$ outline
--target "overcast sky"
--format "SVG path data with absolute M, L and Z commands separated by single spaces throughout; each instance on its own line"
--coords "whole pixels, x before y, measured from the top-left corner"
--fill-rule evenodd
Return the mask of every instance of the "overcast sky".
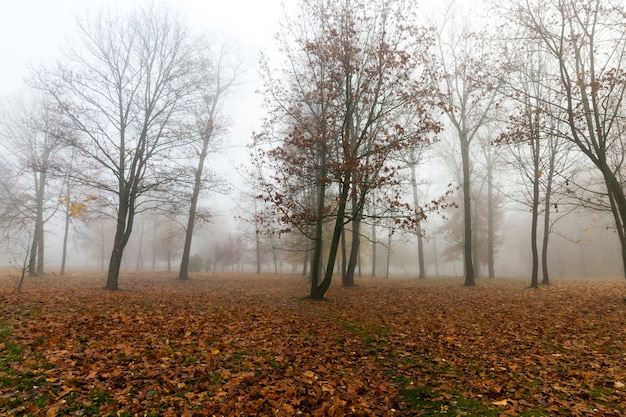
M 282 0 L 0 0 L 0 100 L 21 94 L 26 87 L 23 80 L 29 76 L 29 65 L 52 64 L 62 56 L 62 48 L 68 37 L 72 39 L 76 26 L 75 19 L 89 13 L 96 13 L 102 7 L 131 8 L 146 1 L 151 1 L 168 3 L 186 17 L 193 30 L 199 33 L 222 33 L 233 39 L 250 61 L 250 68 L 246 77 L 247 81 L 236 94 L 225 110 L 234 121 L 229 133 L 224 139 L 225 148 L 220 154 L 211 156 L 211 167 L 237 187 L 241 186 L 241 177 L 235 170 L 248 161 L 246 145 L 261 123 L 261 97 L 254 92 L 258 89 L 257 67 L 259 50 L 271 47 L 277 28 L 276 22 L 283 12 Z M 212 196 L 210 204 L 215 211 L 214 215 L 219 216 L 226 206 L 222 197 Z M 293 0 L 283 0 L 287 4 L 293 4 Z M 230 198 L 236 198 L 237 193 L 231 193 Z
M 37 64 L 54 60 L 58 57 L 66 36 L 70 36 L 75 26 L 74 19 L 88 11 L 98 10 L 102 5 L 109 7 L 131 7 L 144 0 L 1 0 L 0 5 L 0 76 L 0 94 L 8 94 L 22 88 L 22 82 L 27 73 L 27 62 Z M 238 38 L 246 49 L 256 48 L 271 41 L 272 37 L 276 30 L 275 21 L 281 13 L 281 0 L 161 0 L 171 4 L 187 16 L 192 27 L 200 31 L 224 31 Z

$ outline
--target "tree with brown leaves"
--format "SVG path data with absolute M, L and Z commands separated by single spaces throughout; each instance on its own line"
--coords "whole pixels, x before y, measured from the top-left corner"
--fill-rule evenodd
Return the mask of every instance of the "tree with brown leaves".
M 392 156 L 436 133 L 440 127 L 431 117 L 432 84 L 429 72 L 424 70 L 432 40 L 429 31 L 414 27 L 413 10 L 410 3 L 402 0 L 372 3 L 361 0 L 348 0 L 338 3 L 314 0 L 304 0 L 298 17 L 287 18 L 280 38 L 282 51 L 288 59 L 282 77 L 273 79 L 269 65 L 264 69 L 270 115 L 265 129 L 255 137 L 260 196 L 274 207 L 274 215 L 288 228 L 298 228 L 312 239 L 314 248 L 311 263 L 311 298 L 322 299 L 330 284 L 341 238 L 347 224 L 351 224 L 351 248 L 344 285 L 353 285 L 360 240 L 360 225 L 370 192 L 379 188 L 393 189 L 400 185 L 396 174 L 402 165 L 394 162 Z M 403 207 L 406 212 L 405 221 L 414 222 L 414 210 L 401 204 L 400 193 L 388 192 L 390 212 L 398 212 L 393 207 Z M 323 233 L 326 222 L 333 224 L 329 237 Z M 329 245 L 328 258 L 323 262 L 324 245 Z M 403 118 L 402 114 L 412 114 L 411 118 Z M 412 121 L 403 125 L 402 120 Z

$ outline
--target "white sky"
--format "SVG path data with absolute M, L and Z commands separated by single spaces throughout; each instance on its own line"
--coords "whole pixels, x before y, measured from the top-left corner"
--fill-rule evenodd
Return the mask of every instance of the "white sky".
M 234 94 L 234 100 L 227 104 L 225 111 L 231 116 L 233 123 L 228 136 L 224 138 L 225 149 L 219 154 L 212 157 L 211 166 L 236 185 L 242 178 L 232 170 L 248 160 L 245 146 L 249 141 L 253 132 L 259 128 L 261 121 L 261 97 L 253 93 L 259 88 L 256 67 L 260 50 L 271 46 L 277 29 L 276 23 L 283 13 L 282 2 L 289 4 L 294 0 L 0 0 L 0 102 L 5 98 L 21 94 L 28 89 L 24 81 L 29 75 L 29 65 L 51 64 L 62 57 L 62 51 L 65 40 L 72 37 L 76 27 L 75 18 L 84 16 L 86 12 L 97 12 L 101 7 L 130 8 L 146 1 L 171 3 L 172 8 L 181 12 L 196 33 L 224 33 L 228 38 L 232 37 L 243 53 L 248 55 L 251 67 L 245 78 L 250 81 Z M 227 208 L 220 196 L 214 196 L 209 204 L 213 208 L 217 208 L 216 216 L 233 217 L 219 213 Z
M 27 66 L 29 62 L 35 64 L 50 62 L 59 57 L 61 48 L 67 36 L 71 34 L 75 27 L 74 18 L 88 10 L 98 10 L 102 5 L 116 7 L 129 7 L 144 0 L 1 0 L 0 8 L 0 95 L 13 93 L 23 87 L 22 81 L 28 75 Z M 223 31 L 235 36 L 246 49 L 254 49 L 271 41 L 276 29 L 275 22 L 282 12 L 281 0 L 164 0 L 187 16 L 191 26 L 198 31 Z

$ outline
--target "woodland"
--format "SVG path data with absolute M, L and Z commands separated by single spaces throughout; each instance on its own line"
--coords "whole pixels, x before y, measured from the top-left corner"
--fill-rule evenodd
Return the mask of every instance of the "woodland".
M 1 99 L 0 113 L 0 221 L 6 262 L 0 278 L 0 415 L 101 415 L 114 416 L 275 415 L 344 416 L 351 415 L 610 416 L 625 415 L 626 201 L 624 160 L 626 141 L 626 6 L 619 0 L 507 0 L 493 4 L 452 2 L 432 7 L 412 0 L 299 0 L 279 17 L 275 45 L 255 58 L 259 73 L 251 79 L 249 62 L 230 41 L 193 30 L 183 16 L 165 3 L 145 2 L 129 11 L 103 8 L 80 19 L 57 62 L 31 66 L 25 94 Z M 262 101 L 258 128 L 246 134 L 244 156 L 225 169 L 217 156 L 231 151 L 234 101 L 251 83 Z M 602 279 L 563 278 L 571 270 L 592 268 Z M 518 222 L 524 231 L 510 244 Z
M 558 253 L 560 265 L 596 262 L 595 272 L 605 276 L 624 275 L 626 199 L 623 184 L 624 97 L 626 92 L 624 10 L 621 2 L 548 0 L 475 5 L 453 2 L 432 9 L 411 1 L 302 1 L 279 17 L 275 48 L 260 53 L 256 88 L 263 101 L 259 127 L 248 136 L 245 161 L 225 170 L 216 165 L 217 154 L 227 152 L 233 99 L 248 81 L 248 62 L 228 41 L 192 30 L 181 14 L 165 3 L 144 3 L 127 12 L 104 8 L 76 20 L 75 32 L 57 62 L 31 66 L 27 94 L 3 100 L 1 121 L 0 216 L 8 263 L 27 277 L 41 276 L 60 259 L 60 276 L 66 273 L 69 249 L 81 249 L 79 260 L 99 259 L 99 269 L 107 271 L 106 289 L 118 290 L 120 270 L 157 268 L 157 259 L 185 281 L 190 270 L 257 269 L 272 265 L 277 273 L 284 263 L 310 277 L 309 297 L 322 300 L 336 273 L 347 287 L 367 268 L 373 276 L 381 273 L 381 252 L 387 252 L 384 276 L 399 269 L 424 279 L 428 274 L 461 275 L 470 287 L 478 276 L 495 277 L 497 260 L 501 269 L 523 253 L 515 274 L 529 274 L 532 287 L 550 283 L 551 253 Z M 502 248 L 512 233 L 508 223 L 521 218 L 526 226 L 514 254 Z M 224 222 L 210 201 L 230 192 L 231 202 Z M 206 231 L 207 224 L 226 229 L 227 237 Z M 390 261 L 400 246 L 412 250 Z M 568 244 L 579 249 L 572 253 L 557 250 Z M 415 259 L 409 271 L 401 258 Z M 54 248 L 54 262 L 45 256 Z

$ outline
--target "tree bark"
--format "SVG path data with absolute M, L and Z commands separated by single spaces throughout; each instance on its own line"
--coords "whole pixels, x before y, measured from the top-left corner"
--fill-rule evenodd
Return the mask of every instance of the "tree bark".
M 550 233 L 550 211 L 552 203 L 551 197 L 552 193 L 552 187 L 555 171 L 556 150 L 552 147 L 551 149 L 548 175 L 546 183 L 546 191 L 544 211 L 544 227 L 542 245 L 542 258 L 541 262 L 542 270 L 542 278 L 541 285 L 550 285 L 548 262 L 549 237 Z
M 118 283 L 120 270 L 123 256 L 124 249 L 132 232 L 134 217 L 134 202 L 129 191 L 124 190 L 125 186 L 121 186 L 122 191 L 119 194 L 119 201 L 118 214 L 116 224 L 116 232 L 114 238 L 107 276 L 106 290 L 115 291 L 119 289 Z
M 461 144 L 463 179 L 463 199 L 464 221 L 464 265 L 465 277 L 464 286 L 475 286 L 475 279 L 473 263 L 472 248 L 473 241 L 472 236 L 472 222 L 471 199 L 470 163 L 469 154 L 469 140 L 466 132 L 460 132 L 459 136 Z
M 34 172 L 35 186 L 35 195 L 36 205 L 35 222 L 28 270 L 29 272 L 29 276 L 35 276 L 44 275 L 45 271 L 44 270 L 44 222 L 43 216 L 44 204 L 44 198 L 46 179 L 46 171 Z
M 416 168 L 414 163 L 410 164 L 411 180 L 412 191 L 414 208 L 415 212 L 415 220 L 417 223 L 417 228 L 416 232 L 417 236 L 418 261 L 419 269 L 419 278 L 425 280 L 426 276 L 424 254 L 424 248 L 421 223 L 422 219 L 419 209 L 419 203 L 417 183 L 416 172 Z
M 487 162 L 487 188 L 488 197 L 487 195 L 488 211 L 488 227 L 487 248 L 488 278 L 495 278 L 495 226 L 494 221 L 495 209 L 495 205 L 493 193 L 493 165 L 492 156 L 490 153 Z
M 60 276 L 65 275 L 66 262 L 67 254 L 67 248 L 69 231 L 70 221 L 70 203 L 71 205 L 70 196 L 71 189 L 68 178 L 66 193 L 65 219 L 63 240 L 62 249 L 62 255 L 60 272 Z
M 351 174 L 348 170 L 342 183 L 342 189 L 337 210 L 333 232 L 325 273 L 322 281 L 317 286 L 317 279 L 314 286 L 312 282 L 310 298 L 316 300 L 322 300 L 325 294 L 330 286 L 332 279 L 334 267 L 339 247 L 341 234 L 344 229 L 346 202 L 349 194 L 350 186 L 349 188 Z M 320 251 L 321 252 L 321 240 L 315 244 L 320 246 Z M 321 253 L 320 253 L 318 259 L 321 259 Z M 319 223 L 320 230 L 322 225 Z M 323 208 L 323 200 L 321 203 Z M 319 236 L 321 237 L 321 232 Z
M 208 146 L 210 137 L 204 137 L 203 147 L 199 155 L 198 165 L 196 168 L 194 178 L 194 185 L 191 199 L 184 244 L 179 275 L 179 280 L 187 280 L 191 247 L 197 212 L 197 205 L 202 183 L 202 174 L 204 169 L 204 165 L 208 152 Z M 208 132 L 207 135 L 212 136 L 212 132 Z
M 377 244 L 376 227 L 376 223 L 372 224 L 372 241 L 371 245 L 372 249 L 372 267 L 371 276 L 374 277 L 376 276 L 377 260 Z
M 538 269 L 539 265 L 538 254 L 538 241 L 537 243 L 538 234 L 539 198 L 539 187 L 540 177 L 542 174 L 539 164 L 540 154 L 540 143 L 538 131 L 538 123 L 532 123 L 531 119 L 531 147 L 533 154 L 533 182 L 532 180 L 533 189 L 531 213 L 531 249 L 532 259 L 531 282 L 530 288 L 538 288 Z
M 350 256 L 347 269 L 346 275 L 342 283 L 343 286 L 355 286 L 354 277 L 356 269 L 360 247 L 360 228 L 361 222 L 360 217 L 357 213 L 357 217 L 352 219 L 352 239 L 350 252 Z

